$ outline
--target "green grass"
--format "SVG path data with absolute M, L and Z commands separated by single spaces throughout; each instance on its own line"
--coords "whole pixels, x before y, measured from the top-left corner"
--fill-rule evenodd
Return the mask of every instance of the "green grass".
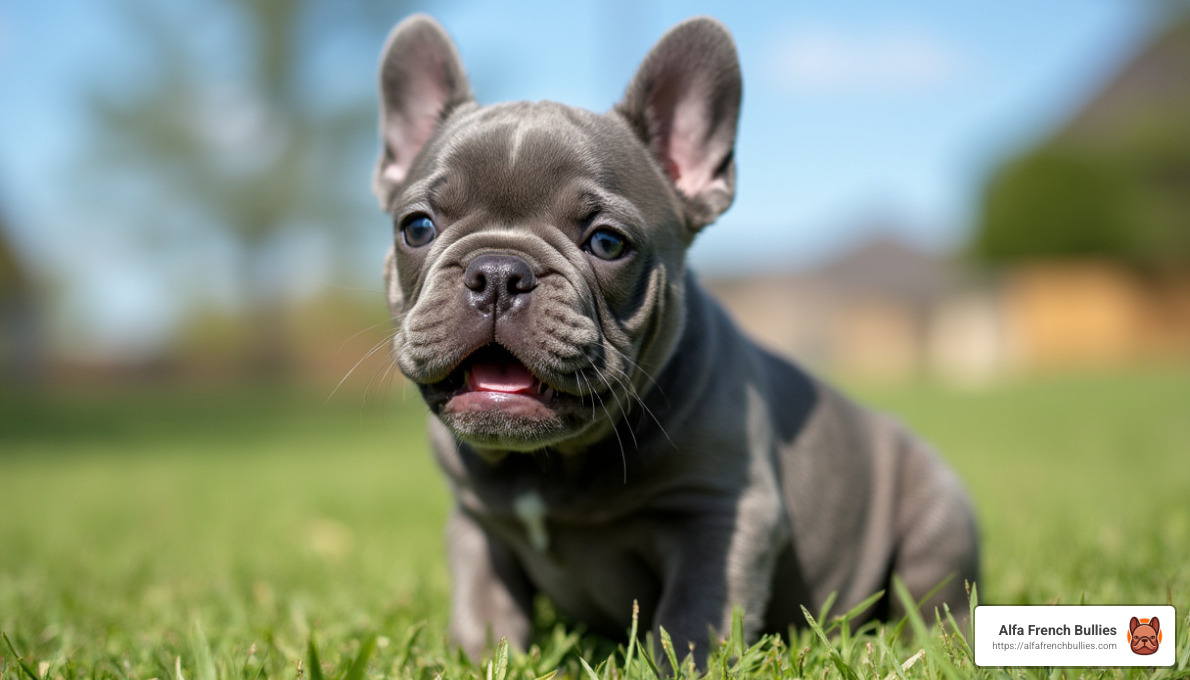
M 590 637 L 557 621 L 546 602 L 541 602 L 536 644 L 527 655 L 493 649 L 493 657 L 474 667 L 451 650 L 444 636 L 448 602 L 441 533 L 449 495 L 426 450 L 421 402 L 394 394 L 386 408 L 353 395 L 331 399 L 299 390 L 249 389 L 201 392 L 146 388 L 113 392 L 0 396 L 0 626 L 13 648 L 0 641 L 0 679 L 36 676 L 211 680 L 218 678 L 473 678 L 517 680 L 551 673 L 583 680 L 651 677 L 655 661 L 640 646 Z M 966 480 L 978 506 L 984 537 L 984 577 L 978 588 L 983 603 L 1172 603 L 1179 608 L 1178 668 L 1158 670 L 1152 677 L 1188 677 L 1190 585 L 1190 369 L 1180 368 L 1131 374 L 1054 378 L 966 393 L 933 386 L 856 390 L 862 400 L 897 414 L 938 446 Z M 1151 677 L 1147 669 L 977 669 L 961 636 L 926 630 L 921 620 L 854 630 L 845 617 L 813 611 L 816 624 L 748 648 L 733 634 L 710 661 L 711 676 L 750 678 Z

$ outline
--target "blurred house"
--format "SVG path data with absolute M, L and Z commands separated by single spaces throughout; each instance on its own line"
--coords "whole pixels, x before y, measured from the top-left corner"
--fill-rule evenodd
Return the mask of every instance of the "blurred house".
M 953 258 L 932 255 L 895 240 L 881 238 L 863 244 L 823 266 L 806 271 L 711 279 L 703 283 L 750 335 L 764 345 L 813 367 L 878 379 L 897 380 L 924 374 L 956 383 L 976 386 L 1006 373 L 1131 364 L 1152 359 L 1190 359 L 1190 272 L 1144 273 L 1110 261 L 1081 260 L 1023 263 L 995 274 L 980 274 Z
M 0 220 L 0 378 L 4 385 L 27 384 L 36 379 L 40 372 L 40 349 L 33 286 L 29 276 L 7 238 L 7 226 Z
M 983 381 L 1007 365 L 1011 354 L 1003 304 L 995 287 L 973 274 L 953 258 L 928 253 L 892 238 L 878 236 L 820 267 L 798 272 L 706 280 L 706 285 L 750 335 L 766 346 L 814 367 L 880 379 L 902 379 L 927 372 L 938 372 L 947 377 L 964 382 Z

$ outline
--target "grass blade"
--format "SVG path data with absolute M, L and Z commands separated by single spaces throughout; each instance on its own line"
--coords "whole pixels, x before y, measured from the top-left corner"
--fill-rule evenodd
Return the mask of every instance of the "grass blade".
M 848 621 L 854 618 L 874 605 L 885 595 L 886 591 L 882 590 L 873 594 L 856 605 L 840 617 L 841 620 Z
M 826 598 L 821 607 L 817 619 L 819 621 L 826 621 L 833 606 L 837 599 L 838 591 L 832 591 Z
M 217 680 L 216 670 L 211 649 L 199 622 L 196 618 L 192 625 L 191 645 L 195 660 L 197 680 Z
M 410 630 L 406 635 L 405 639 L 395 657 L 394 668 L 399 670 L 404 668 L 410 657 L 412 647 L 425 626 L 425 621 L 419 621 Z
M 647 644 L 640 646 L 639 651 L 641 658 L 643 659 L 655 678 L 661 678 L 662 674 L 653 656 L 654 649 L 651 631 L 646 638 Z
M 495 657 L 488 663 L 487 676 L 487 680 L 505 680 L 509 659 L 509 644 L 506 637 L 502 637 L 497 647 Z
M 259 680 L 264 670 L 267 661 L 271 652 L 271 645 L 270 647 L 266 647 L 264 655 L 259 662 L 258 668 L 253 680 Z
M 731 653 L 741 659 L 745 651 L 744 640 L 744 613 L 743 608 L 739 606 L 734 606 L 732 613 L 731 644 Z
M 938 643 L 937 639 L 932 636 L 918 608 L 921 603 L 915 602 L 904 583 L 894 575 L 893 582 L 894 591 L 906 610 L 906 617 L 915 634 L 927 651 L 927 660 L 941 668 L 942 673 L 953 680 L 961 680 L 961 676 L 950 660 L 948 656 Z M 932 595 L 927 594 L 922 603 Z
M 676 653 L 671 637 L 663 627 L 659 627 L 662 647 L 670 663 L 670 671 L 676 676 L 679 669 Z
M 639 618 L 639 604 L 637 600 L 633 600 L 632 622 L 628 646 L 625 656 L 625 660 L 624 667 L 626 672 L 630 669 L 633 657 L 636 649 Z
M 590 680 L 600 680 L 600 678 L 583 657 L 579 656 L 579 660 L 585 671 L 589 679 Z
M 354 660 L 342 680 L 363 680 L 367 664 L 375 650 L 376 646 L 376 635 L 372 634 L 364 639 Z
M 967 659 L 973 663 L 974 659 L 972 650 L 964 632 L 953 616 L 948 605 L 944 603 L 943 609 L 946 619 L 954 633 L 954 638 L 957 639 Z
M 804 616 L 815 634 L 827 649 L 832 661 L 842 676 L 848 680 L 860 680 L 858 674 L 847 664 L 833 644 L 830 642 L 822 628 L 814 618 L 808 609 L 803 605 L 801 607 Z
M 307 668 L 309 680 L 324 680 L 314 635 L 312 633 L 308 640 L 307 659 Z
M 559 625 L 554 628 L 551 640 L 544 650 L 540 661 L 536 666 L 539 671 L 543 669 L 557 669 L 565 657 L 581 641 L 581 635 L 576 632 L 567 634 L 563 626 Z
M 15 649 L 6 633 L 0 633 L 5 643 L 14 656 L 18 665 L 25 674 L 31 680 L 40 680 L 37 676 L 24 661 L 22 657 Z

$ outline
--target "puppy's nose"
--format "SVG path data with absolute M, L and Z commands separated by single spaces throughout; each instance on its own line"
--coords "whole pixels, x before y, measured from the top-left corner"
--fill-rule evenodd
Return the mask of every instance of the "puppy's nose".
M 476 258 L 468 265 L 463 278 L 464 285 L 469 289 L 469 302 L 475 309 L 485 314 L 495 313 L 504 314 L 520 306 L 529 293 L 536 287 L 536 278 L 529 264 L 519 257 L 511 255 L 486 254 Z

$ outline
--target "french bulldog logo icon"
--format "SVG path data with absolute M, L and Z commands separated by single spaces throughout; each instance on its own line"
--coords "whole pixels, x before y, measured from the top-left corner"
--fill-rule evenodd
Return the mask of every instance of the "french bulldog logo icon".
M 1128 637 L 1132 652 L 1139 655 L 1149 655 L 1157 652 L 1161 639 L 1160 624 L 1157 616 L 1150 619 L 1140 619 L 1132 617 L 1129 626 Z

